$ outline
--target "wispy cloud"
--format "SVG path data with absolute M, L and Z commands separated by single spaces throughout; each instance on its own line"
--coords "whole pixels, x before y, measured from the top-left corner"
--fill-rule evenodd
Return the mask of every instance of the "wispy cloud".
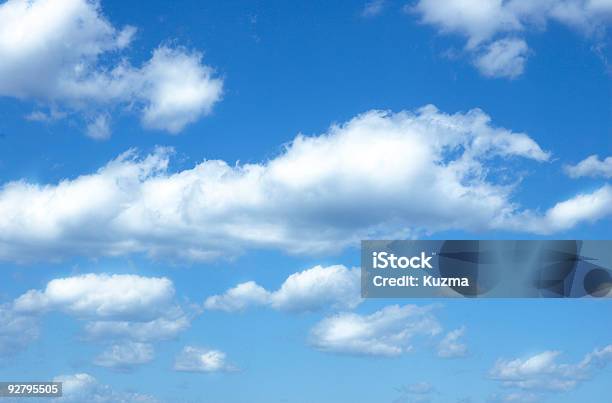
M 468 352 L 468 346 L 460 339 L 464 336 L 466 328 L 462 327 L 449 332 L 445 336 L 439 343 L 437 349 L 437 353 L 439 357 L 446 358 L 450 358 L 461 357 L 465 356 Z
M 573 389 L 593 375 L 595 371 L 603 369 L 608 363 L 612 362 L 612 344 L 601 348 L 595 349 L 586 355 L 581 361 L 576 364 L 559 363 L 558 359 L 561 355 L 560 351 L 549 350 L 523 358 L 509 359 L 501 359 L 496 362 L 490 373 L 491 378 L 496 380 L 506 387 L 530 390 L 567 391 Z
M 380 15 L 384 10 L 387 5 L 387 0 L 371 0 L 366 3 L 363 8 L 361 14 L 364 17 L 374 17 Z
M 67 375 L 61 375 L 54 378 L 53 382 L 62 382 L 62 397 L 53 399 L 51 401 L 62 402 L 79 402 L 116 403 L 116 402 L 131 403 L 159 403 L 159 400 L 153 396 L 145 394 L 130 392 L 126 392 L 117 390 L 108 385 L 101 383 L 94 377 L 86 373 L 78 373 Z
M 38 317 L 35 315 L 24 315 L 15 311 L 10 303 L 0 305 L 0 356 L 10 356 L 16 354 L 26 348 L 32 342 L 38 338 L 40 334 Z
M 131 342 L 125 342 L 111 345 L 101 353 L 94 359 L 94 364 L 99 366 L 121 370 L 128 370 L 136 366 L 148 363 L 152 361 L 154 357 L 153 345 L 147 343 Z

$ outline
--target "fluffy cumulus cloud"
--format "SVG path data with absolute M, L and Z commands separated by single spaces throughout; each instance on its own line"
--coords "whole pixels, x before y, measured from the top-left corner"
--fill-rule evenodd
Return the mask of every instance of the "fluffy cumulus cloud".
M 112 275 L 102 274 L 86 274 L 77 276 L 51 280 L 44 290 L 31 290 L 19 297 L 14 302 L 15 310 L 23 312 L 38 312 L 50 310 L 58 310 L 84 318 L 148 320 L 158 317 L 161 311 L 167 309 L 174 296 L 174 288 L 171 281 L 166 278 L 142 277 L 137 275 L 117 274 Z
M 36 111 L 30 116 L 36 120 L 48 121 L 61 116 L 55 112 L 58 108 L 79 114 L 87 124 L 86 133 L 93 138 L 101 139 L 110 137 L 110 124 L 107 112 L 116 107 L 139 111 L 143 126 L 178 133 L 188 124 L 209 113 L 212 107 L 221 97 L 222 81 L 214 75 L 212 68 L 202 63 L 202 53 L 164 44 L 154 50 L 150 59 L 139 66 L 131 65 L 125 54 L 137 30 L 130 26 L 116 28 L 104 16 L 97 0 L 8 0 L 0 5 L 0 95 L 33 100 L 48 107 L 50 112 Z
M 466 355 L 468 351 L 467 345 L 462 341 L 462 337 L 464 336 L 465 332 L 465 327 L 462 327 L 449 332 L 445 335 L 438 345 L 437 352 L 438 356 L 443 358 L 447 358 L 462 357 Z
M 94 364 L 99 366 L 123 370 L 129 369 L 135 366 L 145 364 L 153 360 L 154 356 L 153 346 L 147 343 L 133 342 L 126 342 L 119 344 L 114 344 L 110 346 L 94 359 Z
M 190 327 L 190 319 L 183 309 L 174 300 L 174 287 L 170 279 L 123 274 L 86 274 L 81 275 L 51 280 L 43 290 L 31 290 L 18 297 L 11 303 L 0 306 L 0 321 L 3 325 L 0 334 L 0 349 L 8 353 L 17 351 L 36 338 L 38 331 L 38 320 L 41 315 L 53 311 L 65 313 L 85 322 L 84 329 L 86 339 L 109 342 L 116 342 L 95 359 L 97 365 L 124 369 L 150 361 L 153 357 L 153 349 L 147 342 L 171 339 Z
M 154 256 L 171 255 L 189 259 L 204 260 L 239 252 L 246 248 L 276 248 L 295 253 L 315 253 L 336 251 L 370 237 L 406 237 L 452 229 L 474 231 L 506 229 L 544 233 L 568 229 L 582 222 L 606 216 L 610 210 L 603 202 L 611 196 L 607 187 L 566 202 L 578 207 L 586 204 L 589 209 L 575 212 L 561 204 L 554 207 L 548 218 L 523 210 L 512 199 L 519 177 L 508 177 L 524 159 L 544 163 L 550 155 L 526 134 L 495 127 L 488 115 L 477 109 L 465 113 L 445 114 L 430 105 L 413 112 L 369 111 L 341 125 L 334 125 L 324 134 L 311 137 L 300 135 L 287 145 L 281 154 L 265 162 L 248 164 L 232 164 L 218 160 L 206 160 L 189 169 L 171 173 L 169 168 L 170 150 L 162 147 L 142 159 L 133 151 L 128 151 L 95 172 L 55 183 L 39 184 L 23 180 L 6 183 L 0 188 L 0 259 L 21 261 L 29 259 L 57 258 L 78 253 L 89 256 L 118 255 L 141 252 Z
M 62 382 L 62 388 L 63 396 L 59 398 L 51 399 L 55 402 L 69 402 L 116 403 L 155 403 L 159 402 L 156 398 L 150 395 L 130 392 L 117 391 L 108 385 L 100 383 L 97 379 L 90 375 L 85 373 L 76 373 L 78 374 L 62 375 L 58 376 L 53 379 L 54 382 Z
M 580 362 L 573 364 L 559 363 L 560 351 L 546 351 L 527 357 L 507 360 L 503 359 L 498 360 L 490 372 L 490 376 L 506 387 L 524 390 L 559 391 L 561 392 L 573 389 L 580 383 L 590 378 L 597 370 L 601 370 L 612 361 L 612 344 L 602 348 L 598 348 L 587 354 Z
M 226 354 L 224 352 L 217 350 L 191 346 L 185 346 L 181 352 L 177 356 L 175 360 L 174 367 L 174 371 L 191 372 L 226 372 L 239 370 L 235 366 L 227 362 Z
M 360 291 L 360 277 L 358 268 L 349 269 L 341 265 L 324 267 L 317 266 L 289 276 L 277 291 L 271 292 L 253 282 L 242 283 L 220 295 L 212 296 L 206 299 L 204 307 L 210 310 L 221 310 L 230 312 L 243 310 L 250 306 L 269 306 L 275 309 L 293 312 L 316 311 L 324 309 L 351 309 L 355 307 L 361 302 Z
M 489 44 L 486 48 L 475 60 L 475 64 L 484 75 L 490 77 L 504 77 L 513 78 L 523 74 L 525 64 L 529 49 L 525 41 L 520 39 L 502 39 Z
M 612 18 L 612 2 L 605 0 L 543 0 L 539 1 L 521 0 L 419 0 L 410 4 L 407 8 L 410 12 L 418 14 L 422 22 L 436 27 L 443 33 L 448 34 L 452 33 L 462 35 L 467 39 L 466 50 L 476 57 L 475 64 L 484 75 L 491 77 L 505 77 L 514 78 L 523 72 L 528 52 L 528 45 L 519 36 L 530 30 L 544 30 L 547 23 L 552 22 L 564 24 L 588 36 L 593 36 L 603 31 Z
M 204 308 L 210 310 L 219 310 L 229 312 L 241 311 L 251 306 L 261 306 L 269 304 L 270 300 L 270 292 L 263 288 L 253 281 L 249 281 L 240 284 L 226 291 L 224 294 L 211 296 L 206 299 L 204 303 Z
M 599 159 L 598 155 L 592 155 L 575 165 L 569 165 L 565 166 L 565 171 L 571 178 L 588 177 L 595 177 L 612 178 L 612 157 L 608 157 L 604 159 Z
M 391 305 L 369 315 L 362 315 L 355 313 L 341 313 L 325 318 L 314 326 L 310 335 L 310 342 L 313 347 L 324 352 L 355 355 L 370 355 L 391 357 L 400 355 L 411 351 L 413 339 L 418 336 L 435 336 L 441 332 L 441 325 L 432 313 L 432 307 L 405 306 Z

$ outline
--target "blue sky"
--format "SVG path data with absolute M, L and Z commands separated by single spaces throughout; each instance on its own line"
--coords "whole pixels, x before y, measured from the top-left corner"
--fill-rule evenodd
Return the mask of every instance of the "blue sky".
M 605 402 L 612 376 L 612 327 L 609 300 L 360 300 L 358 286 L 359 240 L 367 238 L 504 239 L 609 239 L 612 210 L 612 91 L 609 43 L 612 3 L 606 0 L 474 1 L 271 2 L 136 2 L 65 0 L 7 1 L 0 3 L 0 292 L 0 380 L 64 380 L 67 394 L 61 401 L 192 402 L 452 402 Z

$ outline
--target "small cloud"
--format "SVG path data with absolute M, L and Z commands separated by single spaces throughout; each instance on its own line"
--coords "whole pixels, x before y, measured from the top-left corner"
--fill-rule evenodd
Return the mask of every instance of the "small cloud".
M 144 364 L 153 360 L 154 356 L 154 351 L 152 345 L 147 343 L 133 342 L 126 342 L 121 344 L 113 344 L 95 358 L 94 363 L 95 365 L 122 370 L 129 370 L 135 366 Z
M 490 377 L 498 381 L 505 387 L 526 390 L 566 392 L 575 388 L 579 384 L 590 378 L 596 370 L 603 370 L 612 360 L 612 344 L 602 348 L 596 349 L 586 355 L 580 362 L 573 364 L 559 363 L 558 359 L 561 355 L 560 351 L 549 350 L 528 357 L 512 359 L 499 359 L 490 371 Z
M 52 400 L 59 402 L 68 402 L 79 403 L 83 402 L 112 403 L 120 402 L 125 403 L 159 403 L 159 400 L 150 395 L 131 392 L 125 392 L 116 390 L 109 386 L 101 383 L 94 377 L 86 373 L 78 373 L 67 375 L 61 375 L 54 378 L 53 381 L 62 383 L 62 397 Z
M 239 369 L 226 361 L 226 354 L 222 351 L 191 346 L 185 346 L 181 352 L 175 359 L 174 370 L 176 371 L 191 372 L 229 372 L 236 371 Z
M 427 382 L 418 382 L 403 386 L 398 389 L 405 394 L 428 394 L 432 393 L 435 389 L 431 383 Z
M 241 311 L 251 306 L 259 306 L 268 304 L 270 299 L 270 293 L 262 287 L 252 281 L 239 284 L 228 290 L 223 295 L 216 295 L 208 297 L 204 303 L 204 308 L 210 310 L 219 310 L 229 312 Z
M 499 394 L 493 394 L 487 399 L 487 403 L 536 403 L 541 401 L 540 396 L 534 393 L 528 392 L 511 392 L 513 393 Z
M 503 77 L 504 78 L 515 78 L 523 74 L 526 61 L 529 51 L 529 49 L 525 41 L 521 39 L 510 38 L 499 40 L 489 44 L 481 54 L 475 59 L 475 65 L 484 76 L 495 78 Z
M 105 140 L 111 137 L 111 133 L 108 115 L 98 115 L 95 119 L 88 124 L 86 128 L 86 133 L 88 137 L 98 140 Z
M 352 309 L 361 303 L 359 268 L 349 269 L 342 265 L 327 266 L 317 266 L 289 276 L 277 291 L 270 292 L 252 281 L 240 284 L 228 290 L 224 294 L 212 296 L 206 299 L 204 307 L 210 310 L 221 310 L 230 312 L 243 310 L 250 306 L 268 306 L 278 310 L 293 312 L 308 312 L 329 309 Z
M 468 351 L 467 345 L 461 342 L 460 340 L 463 336 L 465 332 L 465 327 L 461 327 L 446 334 L 443 339 L 439 342 L 438 347 L 437 356 L 444 358 L 449 358 L 462 357 L 466 355 Z
M 118 339 L 130 339 L 144 342 L 175 339 L 182 332 L 189 328 L 190 322 L 181 309 L 177 308 L 167 312 L 163 316 L 149 321 L 92 321 L 85 324 L 85 333 L 88 338 L 101 340 Z
M 365 4 L 361 14 L 364 17 L 374 17 L 380 15 L 384 10 L 387 4 L 387 0 L 371 0 Z
M 413 305 L 398 306 L 393 304 L 369 315 L 362 315 L 354 313 L 343 313 L 328 317 L 316 324 L 311 331 L 310 342 L 313 347 L 325 352 L 354 355 L 364 355 L 390 357 L 398 356 L 410 352 L 413 348 L 412 342 L 415 337 L 420 336 L 431 337 L 440 333 L 441 327 L 438 321 L 431 312 L 433 307 L 420 307 Z
M 31 113 L 25 116 L 25 120 L 40 122 L 48 123 L 56 121 L 64 118 L 68 115 L 64 112 L 60 111 L 55 108 L 51 108 L 48 112 L 42 111 L 40 110 L 31 112 Z
M 12 304 L 2 304 L 0 307 L 0 357 L 12 356 L 26 348 L 29 344 L 38 338 L 39 334 L 39 322 L 36 315 L 25 314 L 14 310 Z
M 598 155 L 592 155 L 575 165 L 567 165 L 563 168 L 567 175 L 573 178 L 586 177 L 602 177 L 607 179 L 612 178 L 612 157 L 608 157 L 600 160 Z

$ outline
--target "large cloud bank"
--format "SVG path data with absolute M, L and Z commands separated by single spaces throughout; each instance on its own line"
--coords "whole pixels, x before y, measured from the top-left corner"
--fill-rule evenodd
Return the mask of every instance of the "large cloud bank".
M 430 105 L 413 112 L 369 111 L 341 125 L 334 125 L 324 134 L 311 137 L 299 135 L 277 156 L 267 161 L 241 165 L 218 160 L 206 160 L 180 172 L 169 171 L 170 149 L 160 148 L 142 159 L 133 151 L 126 152 L 94 173 L 49 184 L 16 181 L 4 184 L 0 190 L 0 259 L 20 261 L 78 254 L 94 256 L 146 253 L 153 256 L 168 255 L 197 260 L 210 259 L 252 248 L 275 248 L 295 253 L 313 253 L 336 251 L 368 237 L 407 237 L 447 230 L 485 231 L 498 229 L 546 234 L 569 229 L 581 223 L 597 220 L 612 213 L 612 189 L 609 185 L 561 202 L 542 213 L 522 209 L 512 198 L 519 178 L 511 175 L 522 161 L 546 162 L 550 155 L 526 134 L 495 127 L 485 113 L 477 109 L 465 113 L 445 114 Z

